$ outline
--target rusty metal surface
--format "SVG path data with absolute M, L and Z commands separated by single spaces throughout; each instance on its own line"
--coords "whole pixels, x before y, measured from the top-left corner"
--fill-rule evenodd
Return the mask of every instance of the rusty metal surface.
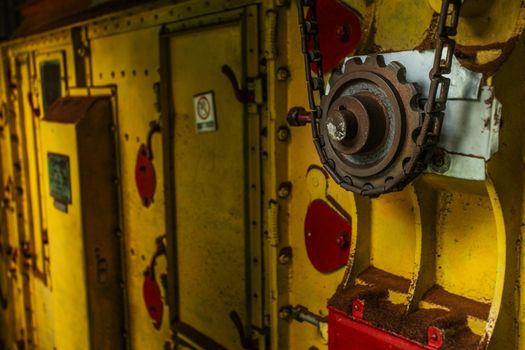
M 369 56 L 363 64 L 359 58 L 346 62 L 343 74 L 332 75 L 329 94 L 323 99 L 322 105 L 323 115 L 320 121 L 320 134 L 323 146 L 322 151 L 330 169 L 341 180 L 344 187 L 358 193 L 368 192 L 379 193 L 392 188 L 406 176 L 406 159 L 412 157 L 417 152 L 417 147 L 411 136 L 422 125 L 419 112 L 413 103 L 418 93 L 415 86 L 406 82 L 404 76 L 405 68 L 394 62 L 386 66 L 382 56 Z M 333 125 L 333 115 L 344 110 L 354 115 L 358 130 L 353 137 L 345 137 L 342 141 L 335 140 L 329 129 L 337 128 Z
M 340 115 L 341 129 L 346 129 L 345 124 L 351 121 L 356 125 L 355 117 L 364 114 L 385 120 L 384 127 L 378 124 L 372 135 L 378 134 L 380 129 L 395 125 L 401 126 L 406 115 L 400 115 L 396 104 L 404 104 L 404 109 L 410 109 L 414 112 L 420 112 L 419 124 L 405 134 L 403 128 L 390 128 L 383 137 L 385 141 L 378 145 L 377 154 L 348 162 L 349 156 L 345 155 L 343 163 L 340 155 L 329 146 L 335 135 L 333 132 L 330 138 L 326 138 L 326 128 L 337 129 L 333 123 L 327 123 L 328 118 L 333 118 L 334 111 L 329 109 L 334 99 L 341 96 L 341 92 L 334 93 L 333 89 L 325 96 L 325 90 L 322 52 L 320 46 L 320 31 L 317 18 L 319 10 L 315 1 L 305 3 L 298 1 L 298 12 L 301 35 L 302 50 L 305 62 L 305 74 L 308 86 L 308 96 L 311 113 L 313 141 L 318 151 L 322 164 L 336 182 L 346 189 L 362 195 L 377 196 L 383 193 L 401 190 L 422 172 L 428 163 L 433 149 L 439 140 L 444 112 L 446 106 L 450 81 L 445 75 L 450 74 L 456 42 L 453 38 L 457 33 L 461 4 L 460 0 L 444 0 L 435 30 L 430 31 L 436 37 L 434 63 L 429 73 L 430 83 L 428 98 L 423 102 L 413 99 L 417 92 L 414 87 L 412 96 L 404 96 L 403 92 L 396 96 L 397 80 L 403 85 L 407 81 L 402 66 L 394 62 L 389 65 L 401 73 L 386 79 L 379 74 L 379 79 L 355 68 L 351 73 L 348 68 L 353 62 L 357 66 L 360 60 L 346 61 L 342 76 L 355 76 L 368 82 L 368 87 L 360 89 L 371 92 L 367 108 L 372 110 L 363 113 L 364 108 L 358 113 L 347 113 L 346 119 Z M 377 179 L 371 178 L 386 168 L 398 151 L 399 137 L 409 144 L 410 150 L 400 155 L 400 169 L 380 174 Z M 364 67 L 374 71 L 374 66 L 385 68 L 384 61 L 381 56 L 369 56 L 365 62 Z M 370 171 L 360 171 L 375 162 L 379 164 L 368 167 Z M 341 135 L 334 138 L 336 143 L 342 142 Z M 332 84 L 336 84 L 338 73 L 334 72 L 335 80 Z M 372 95 L 379 97 L 374 104 Z M 357 134 L 357 128 L 353 124 L 354 134 Z M 316 94 L 320 100 L 319 105 L 315 98 Z M 340 103 L 338 109 L 346 109 Z M 366 96 L 359 99 L 362 104 Z M 408 124 L 413 120 L 408 116 Z M 353 96 L 355 92 L 345 93 Z M 353 163 L 359 167 L 348 166 Z M 382 113 L 388 118 L 381 118 Z
M 44 121 L 68 124 L 72 124 L 76 123 L 86 116 L 91 107 L 99 100 L 108 97 L 93 97 L 87 96 L 85 97 L 64 97 L 57 100 L 53 105 L 49 107 L 43 119 Z

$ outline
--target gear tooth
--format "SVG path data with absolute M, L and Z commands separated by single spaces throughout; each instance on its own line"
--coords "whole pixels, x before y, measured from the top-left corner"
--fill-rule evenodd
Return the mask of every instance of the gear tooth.
M 358 57 L 353 57 L 349 59 L 348 59 L 344 65 L 344 68 L 343 73 L 345 73 L 349 71 L 352 67 L 357 67 L 363 64 L 363 61 Z
M 384 56 L 380 55 L 370 55 L 366 57 L 365 64 L 378 66 L 379 67 L 384 67 L 386 66 L 384 58 Z
M 411 98 L 409 102 L 409 105 L 412 110 L 413 111 L 417 113 L 421 113 L 422 110 L 421 109 L 419 105 L 419 102 L 421 95 L 418 91 L 418 89 L 415 89 L 414 95 Z
M 393 61 L 387 66 L 395 72 L 397 79 L 400 83 L 406 84 L 408 83 L 406 79 L 406 68 L 400 63 L 396 61 Z
M 400 70 L 405 68 L 400 62 L 396 61 L 393 61 L 388 64 L 388 67 L 390 67 L 396 70 Z
M 328 85 L 331 86 L 333 86 L 337 80 L 338 79 L 342 76 L 342 73 L 339 71 L 334 71 L 331 75 L 329 79 Z

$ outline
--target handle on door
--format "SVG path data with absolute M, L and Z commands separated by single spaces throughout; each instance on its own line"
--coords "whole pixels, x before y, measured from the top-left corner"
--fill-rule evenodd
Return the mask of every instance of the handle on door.
M 237 100 L 242 103 L 251 103 L 255 101 L 255 97 L 253 92 L 246 89 L 241 89 L 239 86 L 238 80 L 234 73 L 232 69 L 229 65 L 223 65 L 221 69 L 222 73 L 229 79 L 235 94 Z
M 27 97 L 28 103 L 31 109 L 31 111 L 34 117 L 40 117 L 41 113 L 41 111 L 39 107 L 35 107 L 34 103 L 33 96 L 32 92 L 28 92 L 27 95 Z

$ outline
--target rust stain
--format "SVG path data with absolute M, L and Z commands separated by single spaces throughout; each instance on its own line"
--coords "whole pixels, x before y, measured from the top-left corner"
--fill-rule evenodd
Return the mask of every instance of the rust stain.
M 369 286 L 357 285 L 346 288 L 340 285 L 335 294 L 329 301 L 329 305 L 352 316 L 352 302 L 356 299 L 362 300 L 364 304 L 363 319 L 375 327 L 413 340 L 425 345 L 427 341 L 427 329 L 432 326 L 440 328 L 450 335 L 446 337 L 443 349 L 463 349 L 467 350 L 482 349 L 486 347 L 481 337 L 473 333 L 467 325 L 467 314 L 478 318 L 486 319 L 490 308 L 490 304 L 481 303 L 447 292 L 441 287 L 436 285 L 427 292 L 423 299 L 429 302 L 447 307 L 450 311 L 441 308 L 421 309 L 408 313 L 405 304 L 394 304 L 387 300 L 390 291 L 384 284 L 391 284 L 390 277 L 393 276 L 398 279 L 403 279 L 372 267 L 358 278 L 373 282 Z
M 364 281 L 368 284 L 377 286 L 381 286 L 390 290 L 394 290 L 399 292 L 406 293 L 408 292 L 410 285 L 410 280 L 399 276 L 394 275 L 374 267 L 370 267 L 361 274 L 358 278 Z
M 484 129 L 489 130 L 490 130 L 491 126 L 491 118 L 489 117 L 484 119 L 483 118 L 484 125 Z
M 501 66 L 508 58 L 514 49 L 520 36 L 514 36 L 507 41 L 502 43 L 494 43 L 487 45 L 470 46 L 456 45 L 456 57 L 463 66 L 473 71 L 482 73 L 485 79 L 495 74 Z M 490 62 L 483 64 L 476 63 L 477 53 L 480 51 L 491 51 L 494 50 L 498 50 L 502 52 L 498 57 Z
M 375 38 L 377 30 L 376 25 L 376 20 L 375 15 L 370 26 L 369 33 L 366 38 L 366 39 L 356 50 L 356 55 L 364 55 L 380 53 L 385 53 L 385 50 L 380 46 L 375 43 Z
M 447 307 L 448 308 L 464 314 L 473 316 L 482 319 L 488 319 L 490 308 L 490 303 L 482 303 L 454 294 L 448 292 L 440 286 L 436 285 L 424 294 L 423 299 L 429 302 Z
M 469 46 L 457 44 L 455 56 L 463 66 L 475 72 L 483 73 L 483 78 L 485 79 L 495 74 L 510 55 L 515 47 L 520 35 L 516 35 L 505 42 L 499 42 L 486 45 L 477 45 Z M 439 18 L 438 14 L 434 12 L 424 38 L 421 43 L 414 48 L 415 50 L 422 51 L 435 49 L 436 43 L 435 33 L 437 29 Z M 491 51 L 493 50 L 498 50 L 502 52 L 497 58 L 487 63 L 481 64 L 477 62 L 477 53 L 481 51 Z M 522 8 L 524 6 L 522 1 Z
M 484 102 L 486 102 L 484 103 L 490 106 L 490 104 L 491 106 L 495 98 L 495 96 L 494 92 L 492 89 L 491 94 Z
M 431 19 L 430 23 L 426 31 L 425 32 L 425 36 L 422 42 L 417 46 L 414 49 L 421 52 L 422 51 L 431 50 L 435 48 L 436 44 L 435 34 L 437 30 L 439 21 L 439 14 L 434 12 Z

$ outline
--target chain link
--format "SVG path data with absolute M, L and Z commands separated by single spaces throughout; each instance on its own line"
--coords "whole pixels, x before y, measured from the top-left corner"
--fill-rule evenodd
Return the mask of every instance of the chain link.
M 418 151 L 405 166 L 406 179 L 398 184 L 395 188 L 400 189 L 422 172 L 430 160 L 426 151 L 434 147 L 439 140 L 451 80 L 443 76 L 450 73 L 456 42 L 451 37 L 456 36 L 462 0 L 443 0 L 436 35 L 436 46 L 433 66 L 429 73 L 430 83 L 428 98 L 424 103 L 422 110 L 422 125 L 420 131 L 415 140 Z M 297 0 L 299 23 L 301 31 L 302 50 L 305 64 L 305 73 L 308 89 L 308 96 L 314 143 L 318 151 L 323 165 L 331 162 L 323 149 L 323 141 L 319 136 L 320 120 L 322 113 L 320 102 L 324 95 L 325 86 L 318 26 L 316 0 Z M 331 175 L 338 181 L 339 176 L 335 171 L 331 171 Z
M 312 117 L 321 117 L 321 110 L 320 106 L 316 104 L 315 95 L 316 90 L 319 95 L 319 100 L 324 94 L 325 83 L 324 82 L 324 75 L 322 67 L 322 57 L 318 32 L 316 0 L 297 0 L 302 43 L 302 51 L 304 56 L 305 66 L 305 73 L 307 80 L 309 105 L 312 112 Z M 309 42 L 313 42 L 313 47 L 309 47 Z

